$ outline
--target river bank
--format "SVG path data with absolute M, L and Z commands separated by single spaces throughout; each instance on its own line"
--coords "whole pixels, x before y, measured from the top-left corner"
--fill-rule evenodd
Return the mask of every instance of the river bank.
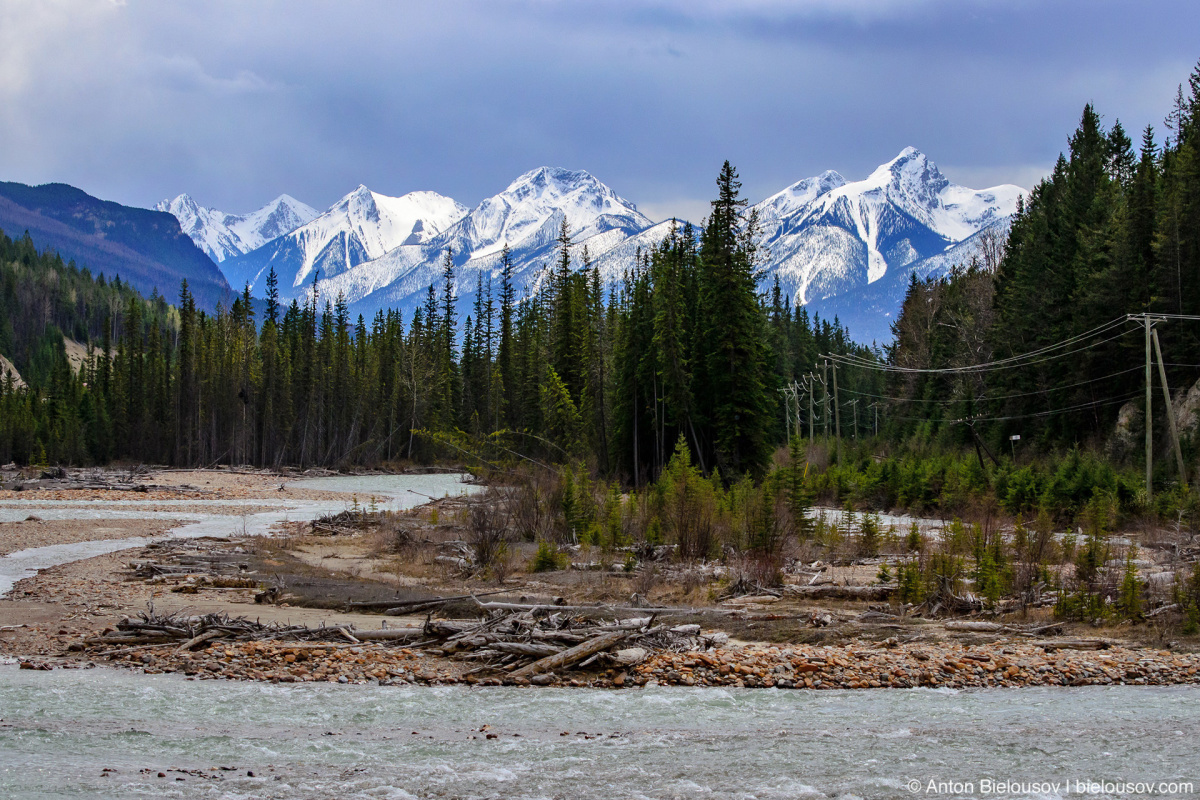
M 151 674 L 178 673 L 194 679 L 229 679 L 278 683 L 495 684 L 532 682 L 438 650 L 351 642 L 333 632 L 326 642 L 215 641 L 180 652 L 179 643 L 128 647 L 87 643 L 148 607 L 160 614 L 221 614 L 272 623 L 359 631 L 424 623 L 425 615 L 385 618 L 365 610 L 346 610 L 347 603 L 500 591 L 508 602 L 626 604 L 631 593 L 654 605 L 673 608 L 661 621 L 702 627 L 728 644 L 692 652 L 649 651 L 641 662 L 610 668 L 557 670 L 535 677 L 537 685 L 616 688 L 662 685 L 787 689 L 948 688 L 1196 684 L 1200 659 L 1186 644 L 1147 641 L 1151 631 L 1057 623 L 1037 609 L 1020 625 L 959 623 L 906 617 L 876 603 L 789 595 L 733 598 L 723 602 L 688 572 L 675 576 L 655 569 L 653 582 L 617 572 L 567 570 L 533 574 L 518 571 L 501 584 L 463 579 L 440 553 L 466 536 L 462 500 L 434 498 L 445 481 L 425 476 L 408 488 L 407 510 L 387 513 L 387 530 L 352 528 L 332 536 L 291 518 L 311 519 L 322 509 L 393 503 L 399 484 L 386 476 L 328 478 L 296 484 L 283 475 L 216 471 L 150 473 L 142 479 L 156 487 L 154 497 L 134 489 L 119 492 L 15 491 L 0 496 L 0 513 L 27 512 L 28 519 L 0 524 L 0 557 L 31 545 L 136 545 L 42 568 L 17 582 L 0 603 L 0 651 L 33 671 L 107 663 Z M 150 540 L 198 525 L 225 536 L 155 544 Z M 845 585 L 874 567 L 830 567 L 821 574 Z M 236 580 L 214 580 L 211 564 L 220 561 Z M 248 519 L 274 537 L 247 535 Z M 475 610 L 449 605 L 437 612 L 443 616 Z M 267 586 L 275 587 L 268 603 L 257 602 Z M 196 498 L 197 487 L 212 496 Z
M 545 680 L 472 675 L 471 665 L 410 649 L 330 641 L 326 643 L 248 642 L 216 643 L 199 652 L 179 652 L 179 645 L 128 648 L 112 657 L 102 652 L 66 659 L 26 658 L 19 663 L 25 669 L 77 668 L 96 661 L 152 675 L 178 673 L 190 678 L 262 681 L 277 683 L 376 683 L 380 685 L 531 685 L 606 688 L 631 688 L 660 685 L 747 688 L 809 689 L 945 688 L 949 689 L 1066 686 L 1159 686 L 1200 684 L 1200 655 L 1114 646 L 1099 650 L 1079 650 L 1066 643 L 999 642 L 986 645 L 903 645 L 893 642 L 877 648 L 864 643 L 841 646 L 774 646 L 753 644 L 695 652 L 655 654 L 631 669 L 586 670 L 546 676 Z

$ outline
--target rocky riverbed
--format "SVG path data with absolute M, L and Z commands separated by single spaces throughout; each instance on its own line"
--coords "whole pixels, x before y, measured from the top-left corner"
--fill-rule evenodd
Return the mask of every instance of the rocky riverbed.
M 652 685 L 711 686 L 791 689 L 952 688 L 1051 686 L 1200 684 L 1200 655 L 1110 646 L 1102 641 L 1047 643 L 999 642 L 982 645 L 904 645 L 790 646 L 741 645 L 686 653 L 657 653 L 633 668 L 536 676 L 532 682 L 539 685 L 625 688 Z M 52 669 L 58 666 L 77 667 L 100 661 L 152 674 L 179 673 L 195 678 L 268 681 L 279 683 L 317 682 L 394 685 L 506 684 L 529 685 L 531 680 L 472 674 L 471 665 L 405 647 L 335 644 L 293 644 L 277 642 L 217 643 L 202 651 L 180 653 L 176 645 L 130 648 L 108 658 L 100 651 L 67 660 L 33 658 L 21 662 L 25 669 Z

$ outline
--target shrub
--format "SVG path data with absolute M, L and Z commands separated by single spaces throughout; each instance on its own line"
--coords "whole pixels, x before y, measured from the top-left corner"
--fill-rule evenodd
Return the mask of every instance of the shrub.
M 921 535 L 919 525 L 914 519 L 910 526 L 906 539 L 906 551 L 913 553 L 919 553 L 923 548 L 923 541 Z
M 923 597 L 921 572 L 919 564 L 914 560 L 900 566 L 898 570 L 898 581 L 897 594 L 900 604 L 919 603 Z
M 539 543 L 538 549 L 530 565 L 530 571 L 535 573 L 561 570 L 567 566 L 567 559 L 565 555 L 559 552 L 556 546 L 548 540 L 544 540 Z

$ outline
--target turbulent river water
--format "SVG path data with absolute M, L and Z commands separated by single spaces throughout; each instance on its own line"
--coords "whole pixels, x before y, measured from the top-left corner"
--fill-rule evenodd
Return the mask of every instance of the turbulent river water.
M 0 666 L 0 798 L 136 797 L 225 798 L 710 798 L 1090 797 L 1196 796 L 1183 782 L 1199 788 L 1200 689 L 1193 687 L 1107 687 L 967 691 L 891 690 L 828 692 L 662 688 L 623 690 L 293 685 L 187 680 L 178 675 L 149 676 L 107 669 L 35 672 Z

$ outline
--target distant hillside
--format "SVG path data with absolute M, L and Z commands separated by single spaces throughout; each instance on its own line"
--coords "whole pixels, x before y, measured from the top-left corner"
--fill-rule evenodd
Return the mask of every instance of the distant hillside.
M 0 182 L 0 229 L 15 239 L 28 231 L 37 249 L 54 249 L 66 260 L 74 260 L 95 274 L 102 273 L 110 279 L 117 275 L 147 297 L 155 290 L 171 300 L 177 297 L 181 282 L 185 277 L 201 308 L 214 308 L 219 300 L 230 295 L 229 285 L 216 265 L 181 229 L 178 220 L 169 213 L 129 207 L 95 198 L 76 188 L 63 184 L 49 184 L 35 187 L 13 182 Z

